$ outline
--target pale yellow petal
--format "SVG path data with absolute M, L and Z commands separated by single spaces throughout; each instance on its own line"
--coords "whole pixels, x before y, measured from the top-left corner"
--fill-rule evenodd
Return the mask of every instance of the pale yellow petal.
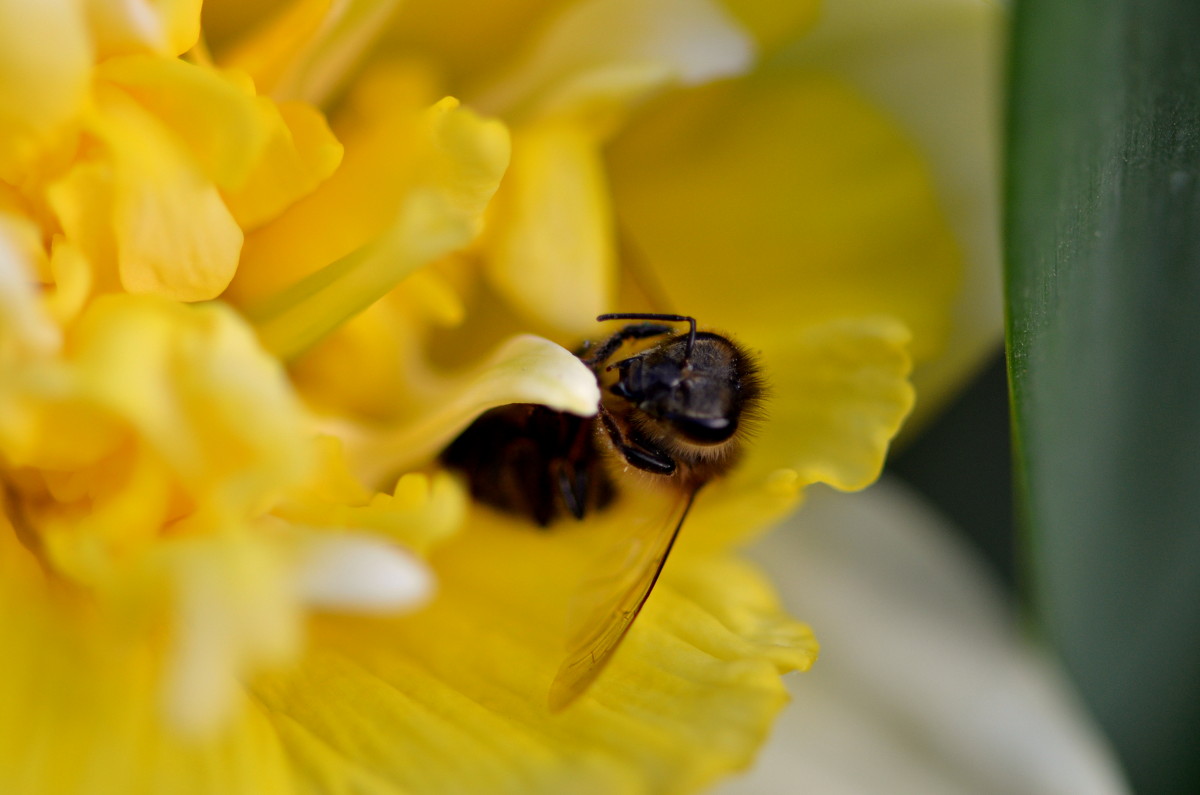
M 903 433 L 910 436 L 943 405 L 1000 345 L 1003 331 L 1000 247 L 1000 142 L 1006 11 L 1004 4 L 924 0 L 881 7 L 869 0 L 847 0 L 830 5 L 797 56 L 813 67 L 832 72 L 852 83 L 875 103 L 895 116 L 924 154 L 949 223 L 965 254 L 963 287 L 953 307 L 952 326 L 945 349 L 935 359 L 919 363 L 913 375 L 921 399 Z
M 301 613 L 292 588 L 291 574 L 276 542 L 267 537 L 226 526 L 220 533 L 178 538 L 162 544 L 154 552 L 172 586 L 174 599 L 171 638 L 161 682 L 165 728 L 184 739 L 212 737 L 236 714 L 241 696 L 240 675 L 291 659 L 298 652 L 302 639 Z
M 691 792 L 748 763 L 772 716 L 785 701 L 779 673 L 811 664 L 817 650 L 808 629 L 780 615 L 775 598 L 756 572 L 735 560 L 706 558 L 673 560 L 621 652 L 591 692 L 564 713 L 551 715 L 545 702 L 549 684 L 561 656 L 567 604 L 587 564 L 588 536 L 605 530 L 601 525 L 544 532 L 479 516 L 468 533 L 434 555 L 441 586 L 432 606 L 410 617 L 392 620 L 320 621 L 315 628 L 313 649 L 293 675 L 264 677 L 254 687 L 257 696 L 276 713 L 284 743 L 306 761 L 305 774 L 320 788 L 335 788 L 348 780 L 368 791 L 389 786 L 408 791 L 514 792 Z
M 374 484 L 421 464 L 441 450 L 482 412 L 494 407 L 514 403 L 539 403 L 557 410 L 588 416 L 596 412 L 600 396 L 595 376 L 575 355 L 548 340 L 523 334 L 506 342 L 485 362 L 466 373 L 439 383 L 429 384 L 421 398 L 424 406 L 404 423 L 382 427 L 339 425 L 333 431 L 345 439 L 354 470 L 365 483 Z
M 95 119 L 96 128 L 111 153 L 113 165 L 113 197 L 112 218 L 120 278 L 125 290 L 137 293 L 154 293 L 185 301 L 211 300 L 224 290 L 236 270 L 243 234 L 223 203 L 216 187 L 152 115 L 115 90 L 107 92 L 101 114 Z
M 180 55 L 196 44 L 200 34 L 200 16 L 202 0 L 86 0 L 86 8 L 91 29 L 100 57 L 141 52 L 170 56 Z
M 510 69 L 493 77 L 493 87 L 471 100 L 490 112 L 502 113 L 508 118 L 530 120 L 542 117 L 570 102 L 588 101 L 586 94 L 577 90 L 574 97 L 564 97 L 563 84 L 573 84 L 578 89 L 593 84 L 584 78 L 588 73 L 604 72 L 620 66 L 653 67 L 660 77 L 659 85 L 674 81 L 687 85 L 699 83 L 742 72 L 750 66 L 753 56 L 753 42 L 721 5 L 710 0 L 589 0 L 569 5 L 550 25 L 527 55 Z M 645 94 L 645 86 L 630 85 L 636 90 L 628 97 L 631 101 Z
M 893 315 L 911 329 L 913 357 L 927 359 L 941 349 L 949 323 L 948 310 L 958 285 L 961 255 L 941 210 L 925 160 L 893 122 L 843 83 L 796 67 L 777 67 L 734 81 L 668 97 L 623 133 L 610 150 L 610 173 L 621 226 L 669 299 L 669 308 L 751 340 L 751 334 L 852 316 Z
M 236 190 L 242 186 L 258 163 L 274 131 L 271 117 L 264 113 L 254 95 L 215 71 L 180 60 L 144 55 L 110 58 L 97 68 L 98 77 L 120 87 L 181 143 L 203 175 L 221 188 Z
M 485 240 L 485 273 L 498 292 L 535 323 L 581 338 L 594 328 L 594 317 L 613 308 L 616 279 L 612 215 L 607 184 L 597 142 L 588 132 L 572 124 L 548 123 L 523 129 L 514 139 L 513 159 L 488 217 L 489 232 Z
M 0 4 L 0 177 L 15 184 L 19 182 L 18 168 L 35 156 L 44 140 L 82 111 L 90 83 L 92 54 L 85 21 L 78 5 L 70 0 L 40 0 L 33 2 Z

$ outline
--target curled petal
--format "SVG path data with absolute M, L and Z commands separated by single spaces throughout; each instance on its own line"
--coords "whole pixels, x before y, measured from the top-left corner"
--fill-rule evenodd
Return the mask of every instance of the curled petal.
M 377 483 L 389 476 L 409 469 L 427 460 L 443 448 L 481 413 L 497 406 L 513 403 L 539 403 L 557 410 L 588 416 L 596 412 L 600 396 L 595 376 L 578 358 L 565 349 L 547 340 L 529 335 L 521 335 L 506 342 L 489 360 L 470 372 L 431 388 L 423 398 L 427 405 L 409 423 L 390 428 L 338 428 L 347 439 L 348 450 L 355 469 L 365 483 Z

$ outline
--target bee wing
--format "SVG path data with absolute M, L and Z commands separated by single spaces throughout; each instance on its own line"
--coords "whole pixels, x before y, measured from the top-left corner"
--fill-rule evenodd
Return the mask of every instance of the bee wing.
M 591 583 L 587 593 L 590 602 L 577 614 L 578 630 L 569 643 L 569 649 L 550 688 L 548 702 L 552 713 L 565 708 L 586 691 L 607 665 L 645 603 L 657 581 L 696 495 L 694 489 L 677 500 L 665 520 L 645 523 L 630 537 L 630 544 L 617 573 L 610 577 Z

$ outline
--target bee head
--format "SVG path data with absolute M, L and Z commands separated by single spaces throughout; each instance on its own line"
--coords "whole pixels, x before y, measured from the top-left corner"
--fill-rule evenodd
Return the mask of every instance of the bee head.
M 639 411 L 665 425 L 683 440 L 695 446 L 710 447 L 722 445 L 730 441 L 738 431 L 744 407 L 757 398 L 760 389 L 751 361 L 727 338 L 711 332 L 700 332 L 691 340 L 682 336 L 673 337 L 649 349 L 615 364 L 620 376 L 608 390 L 631 403 Z

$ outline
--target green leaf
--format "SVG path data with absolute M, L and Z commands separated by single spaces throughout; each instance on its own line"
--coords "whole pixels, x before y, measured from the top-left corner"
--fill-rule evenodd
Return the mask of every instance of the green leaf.
M 1015 3 L 1008 140 L 1007 242 L 1008 337 L 1018 480 L 1028 532 L 1026 577 L 1037 625 L 1053 643 L 1126 764 L 1138 792 L 1200 792 L 1200 442 L 1200 4 L 1193 0 L 1028 0 Z

